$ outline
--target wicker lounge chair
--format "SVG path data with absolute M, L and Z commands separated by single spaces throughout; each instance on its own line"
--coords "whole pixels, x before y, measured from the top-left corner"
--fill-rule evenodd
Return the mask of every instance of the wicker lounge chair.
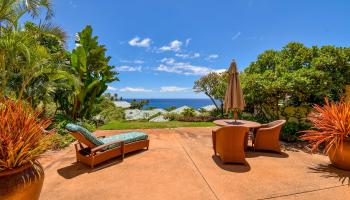
M 244 148 L 245 148 L 245 141 L 246 133 L 247 135 L 249 130 L 247 127 L 235 126 L 226 126 L 228 127 L 223 127 L 216 130 L 212 132 L 213 146 L 215 155 L 219 155 L 220 159 L 225 163 L 241 163 L 246 164 Z
M 110 136 L 98 138 L 92 133 L 86 129 L 80 126 L 73 124 L 67 124 L 66 129 L 78 140 L 75 144 L 77 162 L 81 162 L 88 165 L 92 168 L 97 164 L 101 163 L 110 159 L 120 156 L 123 160 L 125 154 L 130 152 L 146 148 L 147 150 L 149 147 L 149 142 L 148 135 L 144 133 L 138 132 L 132 132 Z
M 255 150 L 267 150 L 276 152 L 280 153 L 281 152 L 279 140 L 279 137 L 282 126 L 284 125 L 286 121 L 284 120 L 277 120 L 267 124 L 264 124 L 261 128 L 257 129 L 253 145 Z

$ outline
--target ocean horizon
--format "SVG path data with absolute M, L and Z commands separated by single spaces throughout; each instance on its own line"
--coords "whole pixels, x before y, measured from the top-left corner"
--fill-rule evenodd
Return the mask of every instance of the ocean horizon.
M 208 98 L 126 98 L 128 99 L 123 99 L 123 101 L 131 102 L 133 100 L 138 100 L 136 101 L 143 100 L 147 100 L 150 102 L 143 108 L 148 108 L 153 107 L 160 108 L 164 109 L 172 106 L 179 107 L 184 106 L 188 106 L 197 109 L 209 105 L 213 105 L 213 102 Z

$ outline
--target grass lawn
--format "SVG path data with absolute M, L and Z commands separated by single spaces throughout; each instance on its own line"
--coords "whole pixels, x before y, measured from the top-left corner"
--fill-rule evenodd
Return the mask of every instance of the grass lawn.
M 103 130 L 115 130 L 136 129 L 143 129 L 162 128 L 166 128 L 187 127 L 205 127 L 216 126 L 211 122 L 183 122 L 179 121 L 159 122 L 138 121 L 136 121 L 117 120 L 119 121 L 112 121 L 98 128 L 98 129 Z

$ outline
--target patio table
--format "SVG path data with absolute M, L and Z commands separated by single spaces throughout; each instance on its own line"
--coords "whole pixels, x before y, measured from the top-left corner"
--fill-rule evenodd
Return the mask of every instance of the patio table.
M 263 125 L 257 122 L 245 120 L 236 120 L 236 121 L 232 119 L 222 119 L 220 120 L 216 120 L 212 122 L 218 126 L 222 127 L 227 126 L 242 126 L 246 127 L 250 129 L 253 129 L 253 133 L 255 128 L 256 129 L 257 129 L 261 127 Z M 248 134 L 247 132 L 245 139 L 245 150 L 247 149 L 248 143 Z
M 242 126 L 254 129 L 256 128 L 260 128 L 262 125 L 260 123 L 252 121 L 242 120 L 235 120 L 237 121 L 230 119 L 219 119 L 221 120 L 216 120 L 212 122 L 218 126 Z

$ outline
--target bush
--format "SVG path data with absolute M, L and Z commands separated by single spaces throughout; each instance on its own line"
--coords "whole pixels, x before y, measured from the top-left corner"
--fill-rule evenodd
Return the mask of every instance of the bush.
M 181 117 L 181 115 L 176 113 L 168 113 L 164 115 L 165 118 L 171 121 L 177 120 L 177 119 Z
M 224 111 L 224 114 L 222 114 L 222 110 L 220 109 L 215 109 L 209 112 L 210 114 L 210 116 L 220 118 L 228 118 L 228 116 Z
M 164 109 L 169 112 L 176 109 L 178 107 L 174 106 L 171 106 Z
M 50 138 L 50 143 L 49 148 L 53 150 L 58 150 L 66 147 L 75 140 L 73 136 L 65 129 L 65 126 L 69 123 L 75 123 L 80 125 L 92 132 L 96 130 L 96 125 L 92 122 L 87 120 L 83 120 L 79 122 L 75 122 L 70 118 L 66 116 L 60 115 L 56 115 L 51 126 L 50 125 L 49 129 L 55 129 L 56 133 Z
M 192 117 L 196 116 L 196 113 L 194 109 L 192 108 L 188 108 L 184 109 L 181 113 L 181 115 L 184 117 Z
M 97 126 L 99 126 L 109 122 L 109 121 L 123 119 L 124 117 L 124 109 L 122 108 L 116 107 L 113 101 L 106 97 L 102 96 L 98 99 L 98 103 L 95 104 L 93 109 L 92 114 L 93 117 L 91 119 L 93 123 Z
M 187 117 L 183 116 L 176 119 L 179 121 L 192 122 L 211 122 L 218 119 L 218 118 L 210 116 L 197 116 Z
M 280 138 L 282 141 L 289 142 L 295 142 L 299 140 L 299 136 L 300 136 L 303 134 L 298 131 L 306 130 L 310 128 L 310 125 L 305 123 L 289 122 L 287 122 L 283 127 L 281 133 Z

